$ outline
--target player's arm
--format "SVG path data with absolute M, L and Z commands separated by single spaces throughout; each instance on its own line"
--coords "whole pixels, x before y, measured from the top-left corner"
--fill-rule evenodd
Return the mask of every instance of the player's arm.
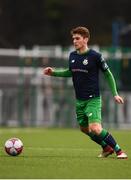
M 43 74 L 46 75 L 60 77 L 71 77 L 72 75 L 71 71 L 68 69 L 56 69 L 49 67 L 45 68 L 44 67 Z
M 109 68 L 105 71 L 104 70 L 104 75 L 108 83 L 112 93 L 116 102 L 119 103 L 123 104 L 124 102 L 123 98 L 122 97 L 118 95 L 116 84 L 114 77 Z

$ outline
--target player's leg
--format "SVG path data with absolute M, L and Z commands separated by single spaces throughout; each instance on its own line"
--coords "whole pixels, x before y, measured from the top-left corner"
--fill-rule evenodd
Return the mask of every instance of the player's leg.
M 117 158 L 127 158 L 127 155 L 123 152 L 121 148 L 116 141 L 112 135 L 106 130 L 102 128 L 101 124 L 97 123 L 92 123 L 90 124 L 89 125 L 89 130 L 94 133 L 96 134 L 100 141 L 104 141 L 106 143 L 111 147 L 112 147 L 112 149 L 116 152 Z
M 93 119 L 93 122 L 97 121 L 100 123 L 101 123 L 101 98 L 94 98 L 88 101 L 87 102 L 86 107 L 84 109 L 85 115 L 88 119 L 88 127 L 91 120 L 91 123 Z M 106 142 L 101 140 L 98 136 L 99 135 L 97 135 L 89 130 L 89 126 L 88 128 L 88 132 L 85 128 L 82 128 L 82 130 L 85 134 L 89 135 L 91 139 L 100 145 L 101 145 L 102 149 L 103 149 L 101 154 L 97 157 L 106 157 L 113 153 L 114 151 Z M 95 121 L 94 120 L 95 118 Z
M 104 149 L 108 146 L 107 145 L 104 141 L 100 141 L 99 139 L 94 133 L 90 132 L 89 131 L 89 127 L 87 126 L 88 127 L 84 127 L 80 126 L 81 131 L 90 137 L 91 139 L 92 140 L 98 144 Z
M 106 157 L 112 154 L 113 152 L 114 154 L 114 152 L 113 148 L 109 146 L 106 142 L 102 141 L 101 140 L 98 135 L 94 134 L 94 133 L 89 131 L 89 127 L 87 128 L 84 127 L 80 127 L 81 131 L 88 135 L 93 141 L 100 145 L 101 145 L 101 146 L 103 150 L 102 151 L 98 156 L 99 157 Z
M 114 138 L 107 130 L 103 129 L 102 130 L 99 135 L 98 135 L 101 140 L 105 142 L 114 149 L 115 153 L 116 151 L 117 158 L 127 158 L 127 155 L 123 152 L 121 148 L 118 144 Z
M 84 110 L 86 105 L 86 102 L 80 101 L 78 100 L 76 103 L 76 110 L 77 120 L 80 126 L 81 131 L 90 137 L 91 139 L 92 140 L 98 144 L 101 145 L 101 146 L 103 149 L 107 147 L 107 145 L 104 141 L 100 141 L 98 137 L 97 139 L 97 136 L 91 132 L 89 132 L 88 125 L 88 118 L 89 117 L 85 116 Z
M 118 158 L 127 158 L 127 155 L 122 151 L 120 147 L 115 140 L 111 134 L 106 130 L 102 128 L 101 121 L 101 99 L 99 98 L 95 98 L 91 100 L 88 103 L 87 108 L 85 108 L 85 112 L 88 117 L 89 128 L 89 132 L 91 132 L 96 135 L 99 141 L 102 142 L 104 141 L 108 146 L 109 148 L 110 146 L 109 151 L 108 148 L 106 150 L 110 152 L 106 154 L 112 154 L 112 152 L 111 147 L 116 153 Z

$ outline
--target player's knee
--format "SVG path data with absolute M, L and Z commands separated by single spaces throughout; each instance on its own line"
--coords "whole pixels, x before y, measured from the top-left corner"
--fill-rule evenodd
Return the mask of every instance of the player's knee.
M 93 134 L 99 135 L 101 133 L 102 129 L 101 124 L 96 123 L 92 123 L 89 127 L 90 132 L 95 133 Z

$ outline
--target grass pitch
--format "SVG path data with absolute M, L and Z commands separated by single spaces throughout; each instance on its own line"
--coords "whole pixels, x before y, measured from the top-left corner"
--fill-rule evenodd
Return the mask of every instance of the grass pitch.
M 0 131 L 0 178 L 5 179 L 5 178 L 20 179 L 28 178 L 33 179 L 49 179 L 62 179 L 66 178 L 71 179 L 90 179 L 94 178 L 101 179 L 117 179 L 127 179 L 131 178 L 131 173 L 130 169 L 131 165 L 131 131 L 110 131 L 117 140 L 121 147 L 126 151 L 129 156 L 127 160 L 117 160 L 115 154 L 107 158 L 101 159 L 97 158 L 97 156 L 101 150 L 99 146 L 90 140 L 87 136 L 83 134 L 77 129 L 55 129 L 33 128 L 19 128 L 21 129 L 14 128 L 2 129 Z M 4 150 L 4 144 L 7 139 L 13 137 L 18 137 L 23 141 L 24 145 L 24 151 L 20 156 L 14 157 L 7 155 Z

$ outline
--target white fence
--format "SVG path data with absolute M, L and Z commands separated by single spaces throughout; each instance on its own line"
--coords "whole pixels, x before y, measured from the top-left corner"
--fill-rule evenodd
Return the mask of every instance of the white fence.
M 34 57 L 36 62 L 40 60 L 36 58 L 42 58 L 45 60 L 48 56 L 48 59 L 57 57 L 59 62 L 63 63 L 60 58 L 66 59 L 68 50 L 66 53 L 62 53 L 62 49 L 59 46 L 50 48 L 45 48 L 45 50 L 41 50 L 36 47 L 32 50 L 25 50 L 23 47 L 19 50 L 8 50 L 0 49 L 0 63 L 5 56 L 7 60 L 7 64 L 0 67 L 0 125 L 7 126 L 45 126 L 49 127 L 51 126 L 55 127 L 59 126 L 68 127 L 77 127 L 78 125 L 76 121 L 74 95 L 71 78 L 60 78 L 43 76 L 42 72 L 42 68 L 36 65 L 30 65 L 30 62 Z M 102 91 L 103 97 L 103 122 L 104 126 L 108 127 L 117 128 L 131 128 L 131 92 L 119 92 L 125 99 L 125 105 L 118 105 L 114 103 L 112 96 L 110 92 L 106 90 Z M 14 66 L 8 66 L 13 59 L 14 57 L 18 63 Z M 32 59 L 27 59 L 27 63 L 26 66 L 22 65 L 18 61 L 24 61 L 27 57 Z M 43 66 L 47 65 L 48 60 L 43 62 Z M 104 56 L 108 57 L 109 53 Z M 50 50 L 52 50 L 52 55 L 50 51 Z M 130 56 L 129 52 L 127 55 Z M 118 53 L 116 57 L 118 58 Z M 51 62 L 53 64 L 53 59 Z

